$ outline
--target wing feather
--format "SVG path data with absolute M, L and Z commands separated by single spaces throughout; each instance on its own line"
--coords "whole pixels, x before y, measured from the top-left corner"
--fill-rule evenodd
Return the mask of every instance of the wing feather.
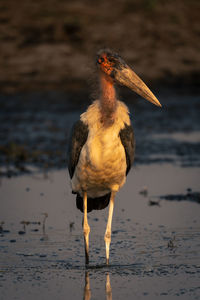
M 121 129 L 119 133 L 120 138 L 125 150 L 126 158 L 127 169 L 126 170 L 126 176 L 128 173 L 129 172 L 134 160 L 135 148 L 135 141 L 133 127 L 130 125 L 125 124 L 125 125 L 124 129 Z
M 70 176 L 70 178 L 72 178 L 74 174 L 77 163 L 78 165 L 79 158 L 82 148 L 86 142 L 87 141 L 88 133 L 89 132 L 88 127 L 83 121 L 79 120 L 74 125 L 71 132 L 71 135 L 69 143 L 68 154 L 68 168 Z

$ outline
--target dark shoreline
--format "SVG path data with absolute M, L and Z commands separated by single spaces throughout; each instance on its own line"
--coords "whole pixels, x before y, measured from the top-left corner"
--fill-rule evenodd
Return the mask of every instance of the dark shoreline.
M 43 172 L 53 169 L 61 169 L 67 167 L 67 146 L 71 128 L 74 122 L 87 107 L 91 102 L 91 98 L 86 90 L 81 93 L 79 89 L 76 93 L 71 93 L 51 91 L 18 93 L 8 95 L 4 94 L 0 94 L 0 119 L 1 123 L 0 138 L 0 176 L 5 176 L 10 177 L 22 174 L 31 173 L 32 166 L 37 168 Z M 165 86 L 157 86 L 152 88 L 164 107 L 158 109 L 141 98 L 125 89 L 119 91 L 120 97 L 129 107 L 133 124 L 135 129 L 136 141 L 136 152 L 135 165 L 141 165 L 155 163 L 175 163 L 184 167 L 196 167 L 200 166 L 199 154 L 200 148 L 200 141 L 198 135 L 200 131 L 199 113 L 198 87 L 184 86 L 173 87 Z

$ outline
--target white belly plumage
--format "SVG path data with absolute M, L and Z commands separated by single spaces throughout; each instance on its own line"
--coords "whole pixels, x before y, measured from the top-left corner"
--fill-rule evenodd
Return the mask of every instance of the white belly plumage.
M 87 111 L 81 115 L 81 120 L 88 125 L 89 132 L 86 144 L 83 147 L 81 151 L 78 163 L 75 170 L 74 175 L 71 181 L 73 191 L 82 195 L 83 191 L 87 191 L 88 197 L 94 198 L 102 196 L 112 191 L 117 191 L 124 185 L 126 178 L 126 157 L 124 148 L 119 135 L 120 130 L 124 128 L 125 124 L 130 125 L 130 121 L 127 107 L 123 102 L 117 101 L 117 104 L 115 121 L 112 126 L 106 127 L 101 124 L 101 108 L 99 100 L 95 100 L 89 107 Z
M 87 143 L 83 146 L 75 173 L 72 179 L 72 187 L 73 191 L 78 192 L 82 195 L 82 191 L 87 191 L 89 197 L 97 197 L 102 196 L 111 191 L 118 191 L 121 186 L 125 183 L 126 165 L 126 160 L 125 151 L 122 144 L 119 136 L 115 136 L 110 132 L 102 132 L 102 135 L 95 136 L 93 135 L 88 137 Z

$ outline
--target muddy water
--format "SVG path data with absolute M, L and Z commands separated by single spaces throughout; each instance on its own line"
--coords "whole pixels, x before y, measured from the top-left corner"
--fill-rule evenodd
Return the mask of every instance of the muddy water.
M 173 299 L 178 297 L 182 299 L 198 299 L 200 292 L 200 204 L 188 201 L 174 201 L 160 200 L 159 196 L 168 193 L 184 193 L 187 188 L 198 191 L 200 172 L 199 168 L 183 168 L 169 164 L 154 164 L 147 166 L 143 165 L 132 170 L 125 186 L 117 195 L 113 221 L 110 266 L 105 266 L 105 250 L 103 237 L 108 213 L 107 209 L 90 213 L 89 218 L 89 223 L 91 227 L 90 244 L 90 267 L 85 269 L 82 231 L 81 226 L 82 216 L 75 206 L 74 196 L 70 192 L 68 175 L 65 170 L 61 171 L 53 171 L 46 174 L 37 174 L 8 179 L 2 179 L 0 190 L 1 205 L 0 220 L 4 222 L 0 239 L 0 262 L 1 268 L 0 277 L 1 299 L 81 299 L 91 294 L 91 299 L 99 299 L 107 297 L 111 299 L 144 299 L 153 299 L 167 296 L 167 299 Z M 106 284 L 110 279 L 111 291 L 108 283 L 106 293 Z M 44 213 L 48 214 L 46 221 Z M 85 288 L 85 278 L 87 283 Z
M 0 144 L 0 299 L 153 299 L 200 299 L 200 207 L 199 203 L 200 149 L 199 94 L 188 94 L 179 90 L 171 92 L 162 89 L 158 97 L 164 106 L 162 110 L 140 100 L 132 102 L 129 95 L 124 95 L 132 115 L 136 138 L 136 153 L 135 164 L 128 177 L 126 184 L 117 195 L 114 211 L 109 268 L 105 264 L 105 253 L 104 238 L 108 209 L 89 213 L 89 223 L 91 227 L 90 242 L 90 267 L 86 269 L 84 263 L 84 254 L 82 230 L 82 214 L 76 208 L 74 197 L 71 193 L 68 175 L 66 169 L 66 156 L 67 142 L 71 125 L 88 103 L 84 94 L 82 103 L 75 97 L 51 93 L 26 95 L 0 96 L 0 117 L 1 121 Z

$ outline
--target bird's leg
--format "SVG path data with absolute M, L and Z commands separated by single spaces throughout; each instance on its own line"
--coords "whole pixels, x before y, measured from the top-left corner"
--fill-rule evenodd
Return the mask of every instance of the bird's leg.
M 111 230 L 112 220 L 114 205 L 114 201 L 116 192 L 113 192 L 112 190 L 111 195 L 109 209 L 109 213 L 108 218 L 106 230 L 104 238 L 105 242 L 106 250 L 106 263 L 108 266 L 109 262 L 109 251 L 111 239 Z
M 84 216 L 83 227 L 84 237 L 85 253 L 85 263 L 88 264 L 89 264 L 89 237 L 90 229 L 87 218 L 87 192 L 84 192 L 83 198 L 84 202 Z

